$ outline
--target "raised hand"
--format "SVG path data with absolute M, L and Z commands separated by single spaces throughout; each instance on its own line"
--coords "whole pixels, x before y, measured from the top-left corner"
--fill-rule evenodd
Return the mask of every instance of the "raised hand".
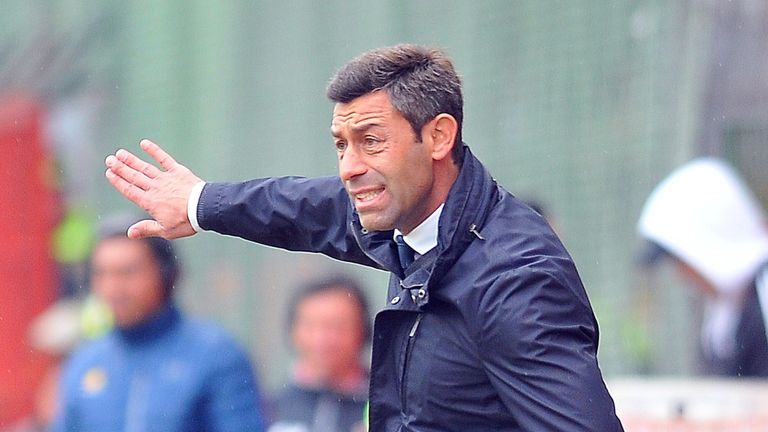
M 123 149 L 118 150 L 114 155 L 109 155 L 105 161 L 107 168 L 105 175 L 109 182 L 123 195 L 151 215 L 155 219 L 140 221 L 129 228 L 127 235 L 131 238 L 142 238 L 156 236 L 172 239 L 194 235 L 195 231 L 190 223 L 187 212 L 188 199 L 193 186 L 202 180 L 184 166 L 178 163 L 167 153 L 155 143 L 145 139 L 140 142 L 140 147 L 160 165 L 161 169 L 143 160 Z

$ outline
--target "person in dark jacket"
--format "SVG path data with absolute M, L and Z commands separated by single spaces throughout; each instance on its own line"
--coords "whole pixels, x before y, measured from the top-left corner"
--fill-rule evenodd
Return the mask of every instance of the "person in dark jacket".
M 273 414 L 268 432 L 364 432 L 363 415 L 367 401 L 368 371 L 362 362 L 362 355 L 370 336 L 370 319 L 366 298 L 358 283 L 349 277 L 333 276 L 314 280 L 301 287 L 290 303 L 288 325 L 292 348 L 296 356 L 291 372 L 291 378 L 272 401 Z
M 370 386 L 370 427 L 372 431 L 622 431 L 597 363 L 598 327 L 585 291 L 569 254 L 543 219 L 497 184 L 461 139 L 463 108 L 460 81 L 450 60 L 440 50 L 406 44 L 369 51 L 345 64 L 333 77 L 326 94 L 335 102 L 331 130 L 338 157 L 339 176 L 322 178 L 267 178 L 238 183 L 205 183 L 151 141 L 143 140 L 139 145 L 164 168 L 160 169 L 122 149 L 107 158 L 107 178 L 115 188 L 155 218 L 135 224 L 127 233 L 132 237 L 158 236 L 176 238 L 194 234 L 200 228 L 290 250 L 311 251 L 391 272 L 386 306 L 375 316 Z
M 115 326 L 111 332 L 78 350 L 68 361 L 62 373 L 60 406 L 52 430 L 56 432 L 153 431 L 161 432 L 224 431 L 263 431 L 257 387 L 249 360 L 233 339 L 216 326 L 186 317 L 174 304 L 172 295 L 178 274 L 177 260 L 170 242 L 162 238 L 130 239 L 125 236 L 126 229 L 137 220 L 118 217 L 103 223 L 91 260 L 91 286 L 95 293 L 104 300 L 112 312 Z

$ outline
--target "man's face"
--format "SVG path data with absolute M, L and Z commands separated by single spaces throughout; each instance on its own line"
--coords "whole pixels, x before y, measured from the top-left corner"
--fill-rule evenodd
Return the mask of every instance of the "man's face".
M 347 103 L 337 103 L 334 109 L 331 129 L 339 159 L 339 174 L 365 228 L 372 231 L 382 231 L 396 228 L 407 234 L 429 216 L 440 203 L 434 192 L 434 170 L 430 147 L 416 137 L 409 123 L 392 105 L 386 92 L 378 91 L 361 96 Z
M 320 292 L 305 298 L 298 304 L 292 332 L 294 347 L 302 364 L 310 368 L 313 375 L 324 381 L 330 380 L 335 376 L 341 376 L 346 372 L 358 365 L 360 353 L 364 344 L 364 332 L 360 306 L 344 289 L 340 288 Z
M 159 309 L 166 299 L 159 268 L 148 245 L 142 241 L 116 237 L 100 241 L 95 248 L 92 258 L 91 288 L 110 308 L 114 316 L 115 323 L 118 327 L 127 328 L 137 325 Z

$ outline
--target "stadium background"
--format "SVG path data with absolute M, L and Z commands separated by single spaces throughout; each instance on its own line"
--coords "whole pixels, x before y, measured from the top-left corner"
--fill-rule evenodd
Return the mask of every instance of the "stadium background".
M 276 175 L 335 175 L 335 158 L 328 131 L 332 105 L 323 97 L 327 80 L 338 66 L 366 49 L 407 41 L 445 47 L 465 81 L 465 139 L 503 186 L 519 196 L 543 202 L 577 264 L 601 325 L 600 359 L 607 377 L 652 374 L 684 376 L 694 374 L 696 300 L 664 266 L 650 275 L 636 266 L 640 244 L 634 228 L 642 204 L 653 185 L 674 167 L 700 154 L 720 155 L 738 165 L 765 203 L 768 195 L 768 45 L 768 4 L 760 0 L 655 0 L 308 1 L 275 2 L 265 1 L 141 0 L 89 2 L 5 0 L 0 15 L 0 94 L 22 94 L 37 100 L 43 111 L 46 149 L 57 162 L 61 207 L 97 224 L 100 215 L 134 209 L 103 180 L 103 157 L 121 147 L 137 151 L 139 138 L 151 137 L 207 181 L 233 180 Z M 264 384 L 269 390 L 282 381 L 290 355 L 285 338 L 284 307 L 291 290 L 303 281 L 328 272 L 351 272 L 365 282 L 373 305 L 382 303 L 386 274 L 310 255 L 288 253 L 204 233 L 178 242 L 185 270 L 179 297 L 190 311 L 220 321 L 251 349 Z

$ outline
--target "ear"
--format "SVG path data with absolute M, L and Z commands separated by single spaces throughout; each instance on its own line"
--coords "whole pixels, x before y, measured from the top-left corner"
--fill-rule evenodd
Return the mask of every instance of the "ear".
M 456 119 L 451 114 L 441 113 L 428 123 L 424 132 L 428 135 L 427 138 L 432 142 L 432 160 L 442 160 L 450 156 L 454 143 L 458 128 Z

